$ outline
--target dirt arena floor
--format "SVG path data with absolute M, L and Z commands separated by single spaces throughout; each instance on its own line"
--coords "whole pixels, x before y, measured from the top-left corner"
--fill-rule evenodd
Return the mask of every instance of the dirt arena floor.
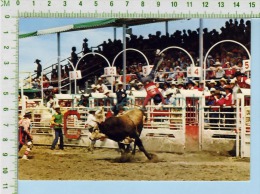
M 249 159 L 244 159 L 233 157 L 227 155 L 210 152 L 191 152 L 182 154 L 153 152 L 155 158 L 150 161 L 138 150 L 134 158 L 130 157 L 127 162 L 120 162 L 120 155 L 116 149 L 96 148 L 93 154 L 88 152 L 87 148 L 71 147 L 64 150 L 50 150 L 49 147 L 41 146 L 35 146 L 30 154 L 30 160 L 25 160 L 19 159 L 18 163 L 19 173 L 18 175 L 20 180 L 170 180 L 179 181 L 200 180 L 215 181 L 219 180 L 228 181 L 242 181 L 250 179 L 250 163 Z M 19 154 L 21 156 L 25 148 L 23 148 Z

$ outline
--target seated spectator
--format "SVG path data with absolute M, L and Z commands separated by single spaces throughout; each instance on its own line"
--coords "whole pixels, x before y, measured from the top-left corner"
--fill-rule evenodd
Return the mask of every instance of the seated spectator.
M 236 78 L 237 82 L 237 84 L 238 84 L 240 88 L 250 88 L 250 79 L 249 79 L 244 75 L 246 74 L 244 74 L 239 71 L 237 71 L 234 76 Z
M 204 82 L 203 80 L 199 81 L 198 90 L 199 91 L 205 91 L 205 92 L 209 91 L 208 88 L 209 87 L 204 87 Z
M 225 72 L 221 66 L 221 63 L 220 62 L 216 62 L 215 65 L 215 75 L 216 79 L 221 79 L 225 74 Z
M 98 87 L 94 84 L 91 85 L 91 89 L 90 93 L 98 93 L 97 88 Z
M 137 91 L 145 91 L 145 89 L 142 83 L 140 82 L 138 82 L 137 85 Z
M 166 81 L 170 81 L 175 80 L 175 76 L 176 76 L 173 68 L 171 67 L 170 67 L 167 79 Z
M 219 84 L 218 90 L 223 91 L 224 91 L 224 89 L 227 85 L 227 80 L 223 77 L 219 80 L 220 86 Z
M 216 89 L 216 85 L 217 85 L 216 81 L 212 79 L 212 81 L 211 79 L 208 83 L 208 86 L 209 90 L 212 88 Z
M 58 87 L 58 78 L 56 73 L 54 74 L 52 74 L 51 79 L 51 85 L 54 87 Z
M 184 84 L 183 80 L 179 80 L 178 82 L 177 80 L 177 87 L 180 91 L 180 89 L 186 89 L 184 88 Z
M 102 87 L 100 87 L 102 86 L 98 84 L 96 87 L 96 88 L 98 92 L 99 93 L 103 93 L 104 92 Z
M 179 71 L 183 71 L 182 70 L 178 65 L 176 68 L 176 70 L 175 79 L 173 79 L 177 81 L 177 82 L 181 81 L 185 78 L 183 73 Z
M 207 70 L 206 73 L 207 71 L 206 79 L 215 79 L 216 77 L 216 73 L 215 69 L 216 71 L 215 64 L 216 63 L 212 63 L 213 60 L 210 61 L 210 66 Z
M 176 81 L 173 80 L 170 84 L 170 88 L 167 90 L 169 90 L 174 94 L 178 93 L 177 92 Z
M 167 90 L 165 94 L 166 97 L 165 102 L 166 105 L 176 105 L 176 101 L 175 100 L 172 96 L 173 94 L 171 90 Z
M 44 82 L 42 83 L 43 87 L 44 88 L 48 88 L 50 86 L 49 79 L 44 73 L 42 80 Z
M 193 90 L 198 89 L 198 85 L 196 81 L 192 80 L 189 80 L 187 84 L 185 85 L 187 85 L 186 89 L 189 90 Z
M 228 79 L 232 79 L 234 75 L 235 71 L 236 72 L 235 68 L 231 67 L 230 63 L 228 62 L 226 62 L 225 67 L 225 73 L 224 77 Z

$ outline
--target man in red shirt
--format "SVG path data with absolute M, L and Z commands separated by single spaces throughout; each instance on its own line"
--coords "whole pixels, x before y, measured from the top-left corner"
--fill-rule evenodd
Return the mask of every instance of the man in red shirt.
M 148 76 L 144 77 L 141 76 L 139 72 L 136 73 L 137 77 L 138 78 L 140 82 L 142 82 L 147 93 L 147 95 L 145 99 L 143 105 L 143 109 L 147 105 L 148 101 L 153 98 L 155 104 L 158 104 L 162 102 L 164 105 L 165 103 L 165 102 L 164 98 L 159 90 L 159 89 L 155 84 L 153 80 L 154 80 L 157 69 L 161 63 L 162 63 L 164 54 L 159 55 L 160 51 L 160 50 L 157 49 L 156 52 L 156 56 L 154 61 L 154 65 L 151 71 Z
M 225 89 L 226 96 L 225 96 L 223 104 L 223 110 L 225 117 L 225 125 L 226 123 L 225 128 L 226 126 L 229 130 L 232 126 L 234 128 L 235 119 L 234 118 L 234 114 L 233 101 L 233 97 L 232 93 L 233 91 L 231 87 L 229 86 L 227 86 L 223 89 Z

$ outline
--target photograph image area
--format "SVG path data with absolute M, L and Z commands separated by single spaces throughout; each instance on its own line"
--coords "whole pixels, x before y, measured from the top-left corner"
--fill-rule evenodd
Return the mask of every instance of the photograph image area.
M 18 146 L 18 180 L 119 180 L 192 181 L 250 181 L 250 121 L 251 93 L 250 89 L 251 67 L 251 19 L 233 19 L 134 19 L 48 18 L 19 18 L 19 45 Z

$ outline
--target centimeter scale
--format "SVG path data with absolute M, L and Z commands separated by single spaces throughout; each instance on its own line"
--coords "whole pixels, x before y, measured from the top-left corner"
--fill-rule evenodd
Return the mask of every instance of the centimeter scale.
M 53 17 L 60 18 L 64 17 L 115 18 L 198 18 L 260 18 L 260 4 L 259 0 L 231 0 L 227 1 L 219 0 L 212 1 L 202 0 L 0 0 L 1 10 L 1 46 L 0 95 L 0 118 L 1 122 L 0 137 L 0 174 L 0 194 L 14 194 L 18 192 L 17 175 L 17 161 L 18 157 L 17 152 L 17 138 L 18 104 L 17 100 L 18 88 L 18 36 L 19 32 L 18 25 L 20 17 Z

